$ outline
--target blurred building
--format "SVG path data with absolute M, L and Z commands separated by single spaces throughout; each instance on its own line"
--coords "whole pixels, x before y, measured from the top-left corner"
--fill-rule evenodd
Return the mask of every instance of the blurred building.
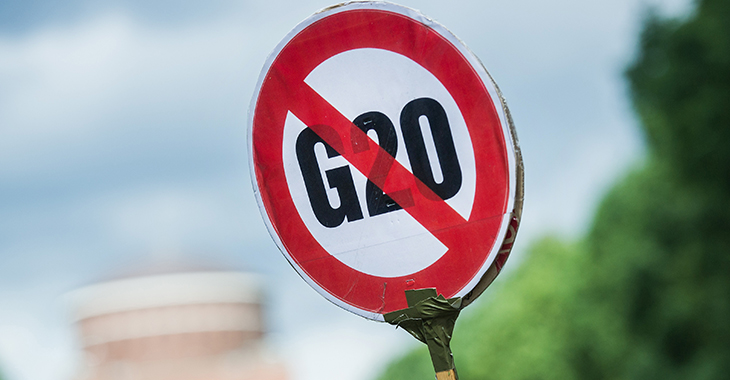
M 267 354 L 263 344 L 264 332 L 260 278 L 248 273 L 224 271 L 184 271 L 175 273 L 163 273 L 140 275 L 99 283 L 76 290 L 69 295 L 72 312 L 77 325 L 83 350 L 83 362 L 76 380 L 240 380 L 244 379 L 283 380 L 287 378 L 283 366 Z

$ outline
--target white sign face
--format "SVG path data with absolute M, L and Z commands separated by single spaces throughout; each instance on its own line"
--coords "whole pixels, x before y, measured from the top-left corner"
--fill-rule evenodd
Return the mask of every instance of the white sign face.
M 348 119 L 354 120 L 360 115 L 377 109 L 397 124 L 403 106 L 415 98 L 432 98 L 442 105 L 447 115 L 462 173 L 461 190 L 446 202 L 464 218 L 468 219 L 473 204 L 476 181 L 473 149 L 466 124 L 455 102 L 443 85 L 429 72 L 409 58 L 386 50 L 367 48 L 346 51 L 330 58 L 315 68 L 305 79 L 306 83 Z M 306 226 L 320 245 L 341 262 L 358 271 L 375 276 L 386 277 L 406 276 L 424 269 L 443 256 L 449 249 L 405 211 L 371 215 L 363 209 L 363 219 L 331 228 L 323 226 L 314 215 L 296 155 L 295 145 L 298 137 L 307 126 L 289 111 L 284 128 L 283 158 L 287 181 L 295 205 Z M 323 143 L 315 146 L 315 152 L 323 178 L 329 202 L 334 209 L 341 205 L 335 188 L 328 183 L 325 173 L 329 170 L 349 165 L 342 156 L 328 159 Z M 439 160 L 427 117 L 421 116 L 419 122 L 429 161 L 436 164 Z M 359 205 L 367 205 L 367 174 L 356 170 L 351 170 Z M 396 160 L 412 173 L 401 129 L 396 127 L 397 145 Z M 431 165 L 436 183 L 442 183 L 444 178 L 439 165 Z M 378 139 L 375 129 L 366 133 L 377 145 Z M 373 66 L 372 61 L 380 62 Z
M 257 198 L 272 235 L 292 266 L 315 289 L 337 305 L 367 318 L 382 320 L 382 314 L 406 307 L 405 289 L 434 288 L 446 297 L 465 296 L 482 283 L 488 269 L 496 262 L 499 270 L 509 252 L 502 243 L 514 238 L 517 225 L 515 194 L 518 184 L 516 148 L 504 108 L 494 83 L 476 58 L 455 36 L 415 11 L 392 4 L 373 2 L 355 2 L 321 11 L 302 23 L 281 42 L 264 67 L 250 111 L 250 142 L 252 171 Z

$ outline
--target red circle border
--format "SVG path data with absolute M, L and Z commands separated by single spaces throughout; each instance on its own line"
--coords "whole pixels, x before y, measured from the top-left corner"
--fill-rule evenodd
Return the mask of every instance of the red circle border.
M 403 290 L 432 287 L 448 298 L 461 292 L 483 268 L 489 266 L 488 258 L 495 245 L 500 245 L 503 237 L 499 235 L 506 213 L 510 212 L 509 197 L 510 176 L 507 141 L 495 104 L 480 76 L 466 57 L 449 40 L 427 25 L 403 14 L 379 9 L 354 9 L 335 13 L 312 22 L 290 39 L 274 58 L 263 79 L 253 108 L 251 142 L 256 185 L 260 192 L 260 201 L 287 257 L 300 274 L 307 277 L 330 295 L 364 313 L 381 314 L 407 307 Z M 420 64 L 435 76 L 447 89 L 456 102 L 466 121 L 475 151 L 477 183 L 473 209 L 467 223 L 449 231 L 453 236 L 449 251 L 429 268 L 407 276 L 388 278 L 367 275 L 348 267 L 326 252 L 308 231 L 292 202 L 283 167 L 282 142 L 284 121 L 289 107 L 281 103 L 281 89 L 277 84 L 281 72 L 302 82 L 310 72 L 325 60 L 339 53 L 357 48 L 372 48 L 385 49 L 405 56 Z

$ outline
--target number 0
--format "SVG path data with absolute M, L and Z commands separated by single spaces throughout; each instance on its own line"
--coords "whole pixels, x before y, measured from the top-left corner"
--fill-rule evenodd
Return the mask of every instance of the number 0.
M 412 171 L 417 178 L 443 200 L 449 199 L 459 192 L 462 182 L 462 174 L 448 120 L 445 110 L 436 100 L 429 98 L 419 98 L 408 103 L 403 109 L 400 116 L 400 123 Z M 436 183 L 426 148 L 419 120 L 420 116 L 425 116 L 428 121 L 436 150 L 443 179 L 441 183 Z

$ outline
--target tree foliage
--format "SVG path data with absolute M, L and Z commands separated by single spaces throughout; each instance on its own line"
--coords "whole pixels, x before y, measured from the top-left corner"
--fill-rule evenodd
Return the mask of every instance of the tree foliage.
M 632 98 L 646 135 L 648 155 L 644 162 L 611 189 L 600 205 L 588 235 L 578 243 L 570 244 L 547 238 L 533 245 L 524 263 L 488 293 L 492 295 L 459 319 L 452 345 L 461 380 L 493 379 L 506 380 L 555 379 L 726 379 L 730 371 L 730 165 L 730 2 L 723 0 L 700 0 L 693 14 L 681 21 L 650 16 L 646 21 L 637 58 L 627 71 Z M 433 379 L 433 372 L 424 348 L 411 352 L 385 370 L 382 379 Z

